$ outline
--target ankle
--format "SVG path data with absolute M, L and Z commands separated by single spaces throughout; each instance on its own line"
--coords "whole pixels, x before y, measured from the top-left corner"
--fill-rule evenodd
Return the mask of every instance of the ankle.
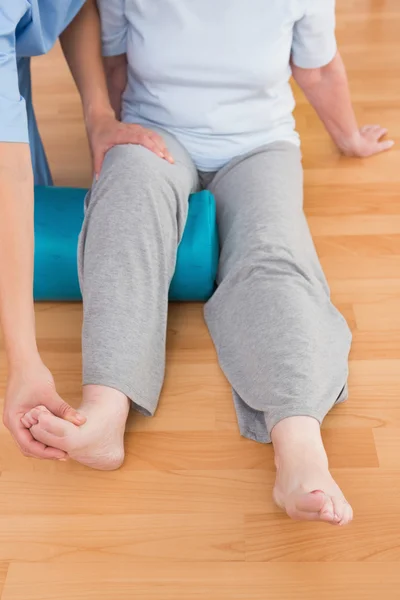
M 115 389 L 110 387 L 97 385 L 85 385 L 83 388 L 83 398 L 80 410 L 84 411 L 103 408 L 106 410 L 112 406 L 112 414 L 123 412 L 128 414 L 130 406 L 130 402 L 126 395 Z
M 316 419 L 309 417 L 291 417 L 279 422 L 272 431 L 271 436 L 275 454 L 275 464 L 277 469 L 288 466 L 295 467 L 311 463 L 317 467 L 328 468 L 328 460 L 322 439 L 319 424 Z

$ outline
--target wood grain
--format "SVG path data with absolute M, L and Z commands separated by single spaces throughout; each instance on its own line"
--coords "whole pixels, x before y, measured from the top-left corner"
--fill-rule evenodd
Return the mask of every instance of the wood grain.
M 138 565 L 120 559 L 101 566 L 91 561 L 82 568 L 71 568 L 71 564 L 25 563 L 11 564 L 7 584 L 2 600 L 69 600 L 73 599 L 128 600 L 135 598 L 142 600 L 205 600 L 217 598 L 221 600 L 264 600 L 269 597 L 277 600 L 321 598 L 328 600 L 341 600 L 346 597 L 355 600 L 374 600 L 381 595 L 391 600 L 395 600 L 400 583 L 400 573 L 396 563 L 379 564 L 347 563 L 333 564 L 288 562 L 284 564 L 252 563 L 172 563 L 164 562 Z
M 328 278 L 334 301 L 348 321 L 353 333 L 349 383 L 351 399 L 333 410 L 324 423 L 323 434 L 334 476 L 354 506 L 356 519 L 352 527 L 341 529 L 289 521 L 271 501 L 274 467 L 272 449 L 240 438 L 229 386 L 218 366 L 214 349 L 203 320 L 203 306 L 171 304 L 168 329 L 166 382 L 155 419 L 131 414 L 126 435 L 127 460 L 123 469 L 114 473 L 98 473 L 73 463 L 60 464 L 24 459 L 4 427 L 0 427 L 0 600 L 263 600 L 377 600 L 398 600 L 400 593 L 400 289 L 400 0 L 337 0 L 337 36 L 348 70 L 359 123 L 381 123 L 398 143 L 392 152 L 364 161 L 341 157 L 298 88 L 296 116 L 302 138 L 305 173 L 305 207 L 319 256 Z M 33 60 L 36 110 L 57 185 L 89 186 L 91 181 L 91 167 L 79 99 L 58 46 L 47 56 Z M 59 393 L 71 404 L 79 405 L 81 378 L 80 339 L 82 312 L 80 304 L 41 304 L 36 307 L 38 343 L 45 362 L 54 373 Z M 0 360 L 0 410 L 3 403 L 6 378 L 5 361 Z

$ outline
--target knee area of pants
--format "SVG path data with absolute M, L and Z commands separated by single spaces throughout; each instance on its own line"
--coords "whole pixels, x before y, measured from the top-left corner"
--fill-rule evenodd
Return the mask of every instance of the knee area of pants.
M 92 190 L 91 197 L 89 205 L 96 205 L 99 209 L 102 205 L 108 213 L 112 206 L 114 219 L 121 211 L 121 217 L 128 219 L 139 213 L 143 217 L 145 213 L 152 213 L 164 205 L 160 203 L 160 199 L 171 193 L 171 186 L 169 179 L 159 166 L 161 160 L 156 155 L 149 160 L 150 150 L 137 146 L 120 146 L 112 149 L 112 162 L 105 166 L 101 174 L 99 181 Z
M 113 147 L 107 154 L 104 163 L 103 173 L 106 178 L 109 174 L 112 178 L 118 177 L 117 185 L 122 184 L 126 180 L 135 180 L 137 183 L 149 181 L 151 182 L 157 179 L 158 174 L 164 173 L 165 168 L 171 165 L 143 146 L 130 144 L 131 145 L 122 145 Z
M 297 255 L 291 247 L 263 244 L 252 246 L 244 256 L 242 262 L 252 270 L 257 271 L 258 269 L 271 271 L 277 271 L 288 274 L 301 272 L 305 271 L 302 257 Z

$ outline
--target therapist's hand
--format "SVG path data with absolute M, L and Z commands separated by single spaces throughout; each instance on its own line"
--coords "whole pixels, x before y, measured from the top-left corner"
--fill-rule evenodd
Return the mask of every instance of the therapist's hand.
M 117 145 L 133 144 L 143 146 L 153 152 L 158 156 L 172 164 L 174 161 L 167 148 L 161 136 L 156 133 L 137 124 L 129 124 L 120 122 L 112 115 L 108 114 L 100 117 L 92 118 L 87 125 L 88 136 L 91 149 L 95 176 L 98 177 L 100 173 L 105 155 L 111 148 Z
M 25 456 L 43 459 L 61 460 L 67 458 L 67 454 L 61 450 L 46 446 L 34 439 L 29 429 L 22 424 L 21 420 L 28 411 L 40 405 L 44 406 L 55 415 L 68 421 L 78 426 L 83 424 L 87 420 L 60 398 L 57 393 L 52 375 L 38 357 L 27 365 L 12 367 L 10 373 L 6 394 L 3 418 L 4 424 L 10 431 L 21 451 Z

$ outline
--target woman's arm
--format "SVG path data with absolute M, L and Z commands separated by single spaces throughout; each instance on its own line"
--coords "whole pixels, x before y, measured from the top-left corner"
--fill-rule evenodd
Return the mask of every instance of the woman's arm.
M 387 130 L 377 125 L 366 126 L 359 129 L 352 104 L 346 71 L 341 57 L 338 52 L 334 59 L 325 66 L 318 68 L 301 68 L 292 63 L 292 72 L 295 80 L 302 90 L 324 124 L 327 130 L 338 147 L 347 156 L 367 157 L 389 149 L 395 144 L 390 140 L 381 141 L 382 137 L 387 134 Z

